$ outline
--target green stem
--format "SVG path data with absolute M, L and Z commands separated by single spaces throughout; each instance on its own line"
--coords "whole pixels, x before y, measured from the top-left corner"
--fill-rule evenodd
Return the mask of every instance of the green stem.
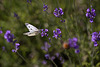
M 91 66 L 94 67 L 94 60 L 93 59 L 94 55 L 95 47 L 92 48 L 93 53 L 91 55 L 92 60 L 91 61 Z
M 71 58 L 70 57 L 68 53 L 68 51 L 67 53 L 65 49 L 65 51 L 66 53 L 70 62 L 71 65 L 72 63 Z
M 80 54 L 77 54 L 77 57 L 79 61 L 80 66 L 82 67 L 82 64 L 80 58 Z
M 58 8 L 60 8 L 60 5 L 58 0 L 57 0 Z
M 28 62 L 24 59 L 25 58 L 21 56 L 18 51 L 16 52 L 27 64 Z
M 58 67 L 54 61 L 50 59 L 51 61 L 55 66 L 56 67 Z

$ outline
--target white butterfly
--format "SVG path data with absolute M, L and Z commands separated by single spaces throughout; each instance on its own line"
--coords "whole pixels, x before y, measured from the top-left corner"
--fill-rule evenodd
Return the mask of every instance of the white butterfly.
M 30 36 L 34 36 L 38 34 L 39 34 L 40 30 L 38 29 L 34 26 L 28 23 L 25 23 L 26 27 L 28 28 L 29 32 L 25 33 L 22 34 Z

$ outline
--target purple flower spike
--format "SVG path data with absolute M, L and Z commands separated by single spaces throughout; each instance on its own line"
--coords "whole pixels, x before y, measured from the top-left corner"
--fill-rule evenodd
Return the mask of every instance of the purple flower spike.
M 15 39 L 14 34 L 11 34 L 11 31 L 7 30 L 4 36 L 5 40 L 6 38 L 8 42 L 13 42 L 14 37 Z
M 41 30 L 41 37 L 47 36 L 48 38 L 48 33 L 47 35 L 48 29 L 43 30 L 42 28 Z
M 0 34 L 4 33 L 2 31 L 2 30 L 0 30 Z
M 88 7 L 87 11 L 86 16 L 87 17 L 89 18 L 91 23 L 93 22 L 93 20 L 95 17 L 96 16 L 95 9 L 94 10 L 91 6 L 91 11 Z
M 33 1 L 31 0 L 27 0 L 27 3 L 31 3 Z
M 92 34 L 92 38 L 91 39 L 94 44 L 95 47 L 98 46 L 97 41 L 99 41 L 100 39 L 100 31 L 99 33 L 97 32 L 93 32 Z
M 53 35 L 54 33 L 53 38 L 57 38 L 56 39 L 60 37 L 61 35 L 61 30 L 60 29 L 56 29 L 56 30 L 57 31 L 53 30 Z
M 48 32 L 48 29 L 45 29 L 45 32 Z
M 14 49 L 12 49 L 12 52 L 18 52 Z
M 66 61 L 62 60 L 61 63 L 62 64 Z
M 53 14 L 57 17 L 61 17 L 64 13 L 62 9 L 63 8 L 59 8 L 58 10 L 56 7 Z
M 80 51 L 81 50 L 77 49 L 76 48 L 75 53 L 79 53 Z
M 12 52 L 17 52 L 17 51 L 19 48 L 20 44 L 19 43 L 15 43 L 15 49 L 12 49 Z
M 75 50 L 75 54 L 76 52 L 77 51 L 79 50 L 79 45 L 77 45 L 78 39 L 76 38 L 71 38 L 73 39 L 69 39 L 69 43 L 68 43 L 70 48 L 74 48 Z
M 4 45 L 2 48 L 3 52 L 5 49 Z
M 55 56 L 53 56 L 52 55 L 51 60 L 54 60 L 55 58 Z
M 61 55 L 58 53 L 55 54 L 57 58 L 58 57 Z
M 42 64 L 46 65 L 44 64 L 47 64 L 47 61 L 43 60 L 42 63 Z
M 62 61 L 62 57 L 58 58 L 61 60 L 59 61 Z
M 52 46 L 50 45 L 46 42 L 45 41 L 44 46 L 41 47 L 41 49 L 46 51 L 47 53 L 48 51 L 48 49 Z
M 49 43 L 51 43 L 51 38 L 49 38 Z
M 65 18 L 64 20 L 60 20 L 63 24 L 65 22 Z
M 49 54 L 45 54 L 45 58 L 48 59 L 50 58 L 50 55 Z
M 93 32 L 92 35 L 92 41 L 95 42 L 98 40 L 98 33 L 97 32 Z
M 48 8 L 48 6 L 44 4 L 43 7 L 45 12 Z
M 96 48 L 98 46 L 97 42 L 95 42 L 94 45 Z
M 74 48 L 78 47 L 77 44 L 77 38 L 72 38 L 74 39 L 69 39 L 69 44 L 70 48 Z

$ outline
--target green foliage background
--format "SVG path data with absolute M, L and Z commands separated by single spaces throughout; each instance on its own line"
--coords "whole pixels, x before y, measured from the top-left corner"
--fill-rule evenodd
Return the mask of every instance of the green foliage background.
M 68 50 L 67 50 L 70 55 L 72 62 L 72 64 L 70 64 L 69 60 L 63 57 L 65 60 L 65 64 L 64 62 L 63 67 L 81 67 L 81 66 L 80 63 L 83 63 L 82 64 L 82 66 L 89 67 L 91 67 L 91 54 L 93 50 L 93 44 L 91 41 L 91 37 L 92 29 L 90 28 L 93 28 L 93 32 L 97 32 L 100 31 L 100 9 L 99 4 L 100 6 L 100 0 L 95 0 L 91 1 L 93 8 L 96 9 L 96 16 L 93 23 L 92 22 L 92 27 L 91 24 L 88 18 L 87 19 L 85 15 L 86 13 L 86 9 L 89 8 L 90 8 L 90 1 L 84 0 L 44 0 L 44 3 L 48 5 L 48 8 L 47 13 L 43 11 L 43 1 L 41 0 L 32 0 L 32 2 L 31 3 L 27 3 L 27 0 L 0 0 L 0 27 L 2 27 L 3 34 L 0 34 L 0 56 L 0 67 L 44 67 L 44 66 L 48 67 L 52 67 L 53 65 L 51 61 L 47 60 L 48 61 L 47 65 L 43 65 L 41 62 L 45 59 L 44 55 L 46 54 L 42 49 L 41 51 L 41 46 L 43 46 L 45 41 L 49 42 L 47 37 L 43 37 L 43 39 L 40 34 L 36 36 L 32 37 L 25 36 L 22 34 L 28 31 L 28 30 L 25 25 L 25 23 L 29 23 L 35 26 L 40 29 L 45 29 L 45 28 L 49 29 L 49 31 L 48 33 L 50 38 L 51 36 L 52 40 L 52 46 L 50 49 L 51 55 L 54 55 L 54 53 L 59 52 L 60 52 L 62 56 L 66 56 L 66 53 L 62 47 L 62 44 L 60 43 L 60 39 L 57 39 L 52 38 L 53 35 L 53 30 L 57 29 L 55 28 L 60 28 L 62 32 L 62 41 L 68 41 L 69 38 L 77 37 L 78 39 L 78 43 L 80 46 L 80 52 L 77 56 L 72 49 Z M 10 30 L 14 35 L 20 44 L 20 48 L 18 51 L 25 59 L 28 63 L 27 63 L 16 53 L 14 53 L 10 50 L 14 49 L 14 48 L 11 43 L 9 43 L 4 39 L 4 35 L 6 31 L 6 30 Z M 60 7 L 62 8 L 64 13 L 63 18 L 66 20 L 65 23 L 60 22 L 60 18 L 55 17 L 53 14 L 54 9 Z M 100 63 L 100 46 L 94 48 L 99 51 L 95 51 L 94 63 L 94 67 L 95 66 L 99 67 Z M 18 20 L 15 16 L 14 18 L 14 12 L 18 14 L 19 18 Z M 2 46 L 5 46 L 5 51 L 2 50 Z M 80 62 L 79 64 L 79 58 L 81 62 Z

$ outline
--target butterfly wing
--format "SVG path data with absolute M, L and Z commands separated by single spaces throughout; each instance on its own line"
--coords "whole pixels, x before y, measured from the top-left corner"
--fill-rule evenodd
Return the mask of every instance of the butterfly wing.
M 39 31 L 36 27 L 28 23 L 25 23 L 26 27 L 28 28 L 30 32 Z
M 36 35 L 35 32 L 26 32 L 28 33 L 23 33 L 23 35 L 31 36 L 35 36 Z
M 25 23 L 26 26 L 29 30 L 29 32 L 25 33 L 23 33 L 23 35 L 34 36 L 38 34 L 39 33 L 39 29 L 38 29 L 32 25 L 28 23 Z

